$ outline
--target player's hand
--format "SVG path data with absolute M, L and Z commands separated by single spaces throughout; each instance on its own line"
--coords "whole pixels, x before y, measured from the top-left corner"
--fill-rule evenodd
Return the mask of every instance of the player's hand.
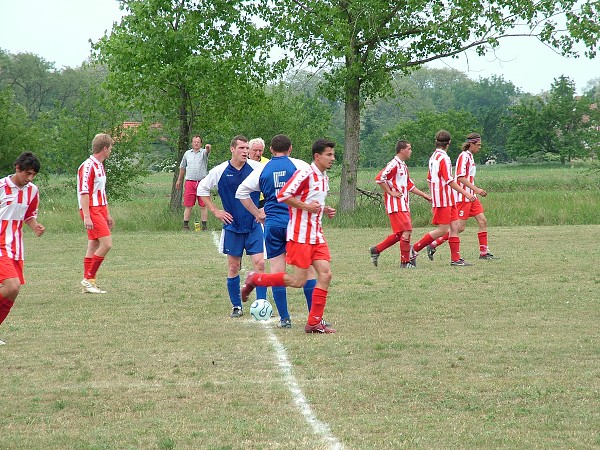
M 469 200 L 473 202 L 477 199 L 476 195 L 472 194 L 469 194 L 467 197 Z
M 312 201 L 311 203 L 305 203 L 306 205 L 306 211 L 315 214 L 319 213 L 321 209 L 321 205 L 320 203 L 316 201 Z
M 178 191 L 181 187 L 181 181 L 179 180 L 178 179 L 175 186 Z
M 430 195 L 426 195 L 424 198 L 430 203 L 432 203 L 432 197 Z
M 336 213 L 336 209 L 333 208 L 328 206 L 324 206 L 324 212 L 331 220 L 335 215 Z
M 266 217 L 266 214 L 265 214 L 263 209 L 259 209 L 259 214 L 255 216 L 256 221 L 264 225 Z
M 112 229 L 114 225 L 114 221 L 112 217 L 113 216 L 108 215 L 107 218 L 107 224 L 110 230 L 111 229 Z
M 37 237 L 39 237 L 44 233 L 45 229 L 45 227 L 39 223 L 35 225 L 34 232 L 35 233 Z
M 233 222 L 233 216 L 229 213 L 226 211 L 222 210 L 218 210 L 214 213 L 215 217 L 221 221 L 226 224 L 229 224 Z
M 205 147 L 206 151 L 209 152 L 211 151 L 211 144 L 206 144 Z
M 93 229 L 93 223 L 89 217 L 88 218 L 84 217 L 84 226 L 86 230 L 90 230 Z
M 483 189 L 479 188 L 476 192 L 477 194 L 482 196 L 485 197 L 487 196 L 487 192 Z

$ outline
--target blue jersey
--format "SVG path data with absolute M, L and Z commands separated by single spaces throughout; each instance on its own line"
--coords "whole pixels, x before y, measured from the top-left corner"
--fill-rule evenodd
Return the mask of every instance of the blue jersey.
M 238 190 L 236 198 L 246 198 L 253 193 L 259 191 L 263 193 L 265 201 L 264 205 L 264 209 L 266 217 L 265 222 L 265 226 L 276 227 L 287 227 L 289 220 L 289 210 L 287 205 L 282 202 L 278 202 L 277 197 L 278 192 L 298 169 L 309 167 L 308 163 L 288 156 L 275 156 L 263 166 L 258 168 L 247 178 L 243 182 Z
M 256 167 L 261 166 L 258 162 L 249 159 L 239 170 L 232 166 L 228 160 L 211 169 L 206 177 L 199 183 L 197 191 L 197 196 L 210 196 L 210 190 L 216 186 L 223 205 L 223 209 L 232 215 L 233 219 L 232 223 L 223 225 L 223 229 L 238 233 L 247 233 L 252 231 L 256 227 L 260 226 L 255 219 L 235 196 L 235 194 L 239 186 L 244 180 Z M 259 192 L 252 193 L 250 197 L 257 206 L 259 199 Z

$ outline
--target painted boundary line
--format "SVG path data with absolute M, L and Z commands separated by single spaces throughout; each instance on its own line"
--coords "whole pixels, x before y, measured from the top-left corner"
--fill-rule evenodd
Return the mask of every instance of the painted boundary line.
M 344 450 L 343 444 L 332 434 L 329 425 L 317 419 L 293 374 L 292 367 L 285 348 L 280 342 L 277 337 L 268 326 L 268 321 L 261 322 L 274 349 L 276 354 L 279 368 L 283 375 L 284 381 L 293 398 L 294 402 L 298 408 L 308 424 L 312 427 L 314 434 L 326 441 L 330 450 Z M 212 231 L 213 242 L 218 250 L 220 250 L 221 234 L 215 231 Z

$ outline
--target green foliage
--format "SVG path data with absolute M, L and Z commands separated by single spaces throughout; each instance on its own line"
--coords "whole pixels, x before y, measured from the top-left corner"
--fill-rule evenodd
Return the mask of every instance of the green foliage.
M 15 102 L 12 92 L 8 89 L 0 89 L 0 178 L 14 172 L 14 162 L 19 155 L 25 151 L 33 151 L 39 158 L 39 153 L 35 145 L 36 139 L 36 132 L 31 127 L 31 123 L 26 111 L 21 105 Z
M 479 125 L 475 116 L 465 111 L 449 111 L 444 113 L 421 112 L 417 116 L 417 120 L 410 122 L 402 122 L 385 137 L 386 147 L 388 151 L 388 162 L 394 155 L 395 143 L 400 139 L 405 139 L 411 142 L 413 150 L 411 158 L 408 162 L 409 165 L 426 165 L 429 158 L 435 147 L 435 133 L 441 129 L 447 130 L 453 138 L 447 154 L 454 160 L 460 151 L 465 136 L 471 132 L 479 131 Z
M 539 96 L 523 100 L 511 109 L 511 115 L 507 116 L 505 120 L 510 126 L 506 146 L 507 151 L 513 158 L 522 157 L 530 158 L 535 155 L 543 155 L 543 159 L 547 161 L 558 159 L 563 163 L 570 161 L 575 157 L 586 157 L 592 155 L 596 152 L 600 135 L 598 128 L 600 117 L 597 107 L 588 96 L 576 97 L 574 83 L 569 79 L 563 76 L 556 80 L 547 96 Z

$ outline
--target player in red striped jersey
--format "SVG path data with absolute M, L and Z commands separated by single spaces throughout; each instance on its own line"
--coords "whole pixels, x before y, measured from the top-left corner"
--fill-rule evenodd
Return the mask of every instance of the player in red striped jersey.
M 114 222 L 109 211 L 106 193 L 106 173 L 103 162 L 110 156 L 114 142 L 108 134 L 101 133 L 96 135 L 92 142 L 92 155 L 80 165 L 77 175 L 77 183 L 79 211 L 88 235 L 88 243 L 84 260 L 84 277 L 81 282 L 84 293 L 102 294 L 107 292 L 96 286 L 96 274 L 104 259 L 112 247 L 112 239 L 111 232 Z
M 432 199 L 433 218 L 432 223 L 438 227 L 422 237 L 411 249 L 411 263 L 415 266 L 417 253 L 438 238 L 444 236 L 447 232 L 449 236 L 448 240 L 451 251 L 451 266 L 467 266 L 472 265 L 460 257 L 460 239 L 458 235 L 458 213 L 455 202 L 453 190 L 472 201 L 476 199 L 475 195 L 468 192 L 456 182 L 452 174 L 452 166 L 447 150 L 451 142 L 451 135 L 445 130 L 441 130 L 436 133 L 436 149 L 429 160 L 428 180 Z
M 384 192 L 384 202 L 393 233 L 377 245 L 370 248 L 370 253 L 373 264 L 377 266 L 380 253 L 400 241 L 400 268 L 414 268 L 410 260 L 410 240 L 412 229 L 412 224 L 409 205 L 409 192 L 416 194 L 431 202 L 431 197 L 418 189 L 410 178 L 408 168 L 405 162 L 410 158 L 412 151 L 411 143 L 404 140 L 399 140 L 396 145 L 396 155 L 379 173 L 376 177 L 376 181 Z
M 313 143 L 312 150 L 314 160 L 310 166 L 299 170 L 286 182 L 277 195 L 278 201 L 284 202 L 289 206 L 290 214 L 287 230 L 286 262 L 294 267 L 292 275 L 284 272 L 266 274 L 249 272 L 241 292 L 242 300 L 246 301 L 249 295 L 256 286 L 285 286 L 302 288 L 307 281 L 310 265 L 314 268 L 317 274 L 317 283 L 313 291 L 312 301 L 305 329 L 305 333 L 335 333 L 336 331 L 325 324 L 322 318 L 327 299 L 328 291 L 332 276 L 330 264 L 330 252 L 322 231 L 322 217 L 325 213 L 330 219 L 335 216 L 336 210 L 324 204 L 329 188 L 329 180 L 325 170 L 330 169 L 335 159 L 334 142 L 324 139 L 319 139 Z
M 15 173 L 0 180 L 0 325 L 6 319 L 19 293 L 21 285 L 26 284 L 23 273 L 24 263 L 23 224 L 27 224 L 39 238 L 44 232 L 46 227 L 37 222 L 37 218 L 39 199 L 38 188 L 32 182 L 40 168 L 39 160 L 30 152 L 25 152 L 20 155 L 15 162 Z M 0 345 L 5 345 L 4 341 L 0 340 Z
M 482 144 L 480 134 L 476 133 L 471 133 L 466 137 L 466 141 L 462 146 L 462 152 L 459 154 L 456 165 L 456 179 L 460 186 L 470 193 L 476 195 L 487 196 L 487 191 L 476 186 L 474 179 L 476 172 L 476 167 L 473 155 L 479 152 Z M 459 220 L 458 232 L 462 233 L 465 229 L 468 218 L 474 217 L 477 222 L 479 231 L 478 236 L 480 254 L 479 258 L 484 260 L 497 259 L 493 254 L 489 252 L 487 226 L 487 220 L 484 214 L 484 208 L 477 197 L 473 202 L 466 198 L 461 194 L 457 192 L 456 198 Z M 427 248 L 427 253 L 430 260 L 432 260 L 438 246 L 448 240 L 449 235 L 447 234 L 432 242 Z

